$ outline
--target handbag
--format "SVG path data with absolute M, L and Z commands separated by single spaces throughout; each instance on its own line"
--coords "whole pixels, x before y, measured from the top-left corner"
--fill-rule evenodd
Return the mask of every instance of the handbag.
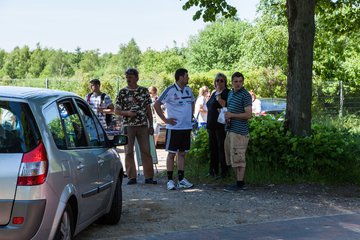
M 226 123 L 225 116 L 225 112 L 228 110 L 226 109 L 228 108 L 224 107 L 220 109 L 219 115 L 217 121 L 218 122 L 222 124 L 225 124 Z

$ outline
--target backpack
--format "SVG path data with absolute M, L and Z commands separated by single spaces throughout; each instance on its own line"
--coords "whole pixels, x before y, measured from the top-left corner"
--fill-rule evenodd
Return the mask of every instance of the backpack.
M 113 120 L 113 114 L 105 114 L 105 118 L 107 126 L 109 127 L 111 124 Z M 106 95 L 107 94 L 103 93 L 101 95 L 101 100 L 100 104 L 102 104 L 104 101 Z M 87 101 L 89 105 L 90 103 L 90 99 L 93 93 L 92 92 L 87 95 Z

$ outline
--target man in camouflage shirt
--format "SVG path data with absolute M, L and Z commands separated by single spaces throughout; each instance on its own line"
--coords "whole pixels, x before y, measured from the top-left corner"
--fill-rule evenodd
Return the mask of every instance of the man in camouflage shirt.
M 119 91 L 116 101 L 116 114 L 123 116 L 122 119 L 125 133 L 128 137 L 128 143 L 125 147 L 125 164 L 127 175 L 129 180 L 128 183 L 129 185 L 137 183 L 136 177 L 137 175 L 134 154 L 134 144 L 136 139 L 140 147 L 141 156 L 146 184 L 158 184 L 154 179 L 153 181 L 154 172 L 151 153 L 150 151 L 149 134 L 153 135 L 154 131 L 153 126 L 153 121 L 151 107 L 151 98 L 148 89 L 144 87 L 138 86 L 138 71 L 133 68 L 129 68 L 125 73 L 128 86 Z

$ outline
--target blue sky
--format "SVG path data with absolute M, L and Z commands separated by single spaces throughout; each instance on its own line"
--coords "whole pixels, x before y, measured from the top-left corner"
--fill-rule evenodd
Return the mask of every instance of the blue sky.
M 174 46 L 174 40 L 180 46 L 185 46 L 190 36 L 198 33 L 206 24 L 199 20 L 193 22 L 192 17 L 195 9 L 185 11 L 181 9 L 185 1 L 172 0 L 67 0 L 0 0 L 0 48 L 10 52 L 14 47 L 27 45 L 33 50 L 38 42 L 43 47 L 73 51 L 78 45 L 83 50 L 92 50 L 99 49 L 101 53 L 118 51 L 120 44 L 127 44 L 133 37 L 142 51 L 149 48 L 159 50 Z M 227 0 L 230 4 L 237 8 L 239 18 L 251 21 L 255 18 L 257 0 Z

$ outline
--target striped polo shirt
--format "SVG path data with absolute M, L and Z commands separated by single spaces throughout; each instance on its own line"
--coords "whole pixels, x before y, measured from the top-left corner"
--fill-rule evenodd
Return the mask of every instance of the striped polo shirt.
M 171 86 L 167 87 L 162 93 L 158 99 L 161 103 L 165 105 L 167 118 L 172 118 L 176 119 L 176 124 L 174 125 L 167 124 L 166 127 L 168 129 L 185 130 L 192 129 L 192 116 L 193 112 L 192 107 L 195 100 L 194 95 L 191 89 L 186 85 L 183 90 L 175 83 Z
M 236 113 L 236 114 L 245 112 L 245 107 L 251 107 L 252 105 L 252 99 L 250 94 L 244 87 L 239 90 L 240 91 L 234 92 L 232 89 L 229 93 L 227 104 L 227 108 L 229 112 Z M 249 134 L 249 131 L 248 120 L 242 119 L 231 119 L 230 123 L 226 128 L 227 131 L 236 133 L 244 136 Z

